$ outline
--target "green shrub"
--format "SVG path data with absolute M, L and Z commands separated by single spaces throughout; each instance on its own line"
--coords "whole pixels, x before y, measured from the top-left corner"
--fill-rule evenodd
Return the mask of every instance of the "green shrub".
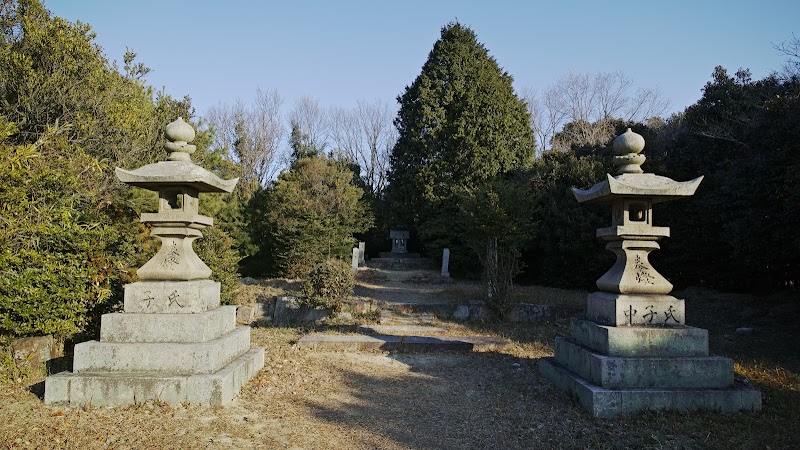
M 253 222 L 263 224 L 258 232 L 262 246 L 269 246 L 269 253 L 263 252 L 273 258 L 278 273 L 292 278 L 303 276 L 317 263 L 328 257 L 348 258 L 355 242 L 352 234 L 364 232 L 372 226 L 373 218 L 367 204 L 361 200 L 364 190 L 351 184 L 353 173 L 334 160 L 324 157 L 311 157 L 295 161 L 290 171 L 282 173 L 274 185 L 259 195 L 254 203 Z
M 241 256 L 232 248 L 234 240 L 218 227 L 211 227 L 203 230 L 203 238 L 194 242 L 195 252 L 208 266 L 212 271 L 211 279 L 221 283 L 221 303 L 226 304 L 233 304 L 233 293 L 238 283 L 238 266 Z
M 329 258 L 313 267 L 307 275 L 303 283 L 303 293 L 307 298 L 306 302 L 311 306 L 331 308 L 336 311 L 340 310 L 346 297 L 352 294 L 354 285 L 354 277 L 350 266 L 340 260 Z
M 124 266 L 125 226 L 118 227 L 111 223 L 107 208 L 102 208 L 104 200 L 93 188 L 105 178 L 103 165 L 77 147 L 67 144 L 54 132 L 44 136 L 33 145 L 10 145 L 8 139 L 16 131 L 14 125 L 0 120 L 0 160 L 11 162 L 0 167 L 0 240 L 3 244 L 0 257 L 0 334 L 14 336 L 53 334 L 58 337 L 69 336 L 86 329 L 111 303 L 115 281 L 124 275 L 118 268 Z

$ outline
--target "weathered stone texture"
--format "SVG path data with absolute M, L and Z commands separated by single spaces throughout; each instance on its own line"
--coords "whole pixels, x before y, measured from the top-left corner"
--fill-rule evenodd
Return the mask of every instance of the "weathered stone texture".
M 685 302 L 668 295 L 673 286 L 651 266 L 647 254 L 660 248 L 656 240 L 669 236 L 669 228 L 653 226 L 652 204 L 693 195 L 703 177 L 682 183 L 642 171 L 644 139 L 629 129 L 614 141 L 614 160 L 619 169 L 615 178 L 608 174 L 607 179 L 586 190 L 572 189 L 578 202 L 610 203 L 612 207 L 612 225 L 597 230 L 597 235 L 616 256 L 616 263 L 596 282 L 601 291 L 588 295 L 586 320 L 572 319 L 571 338 L 558 337 L 555 342 L 555 357 L 540 360 L 540 371 L 557 386 L 577 397 L 582 407 L 599 417 L 609 418 L 641 411 L 667 409 L 683 411 L 706 409 L 727 412 L 761 409 L 761 394 L 748 383 L 735 383 L 732 359 L 708 355 L 708 334 L 706 330 L 686 326 Z
M 125 286 L 124 312 L 103 315 L 101 325 L 100 341 L 81 342 L 74 349 L 73 373 L 64 372 L 47 378 L 45 382 L 45 404 L 61 403 L 118 406 L 153 400 L 176 404 L 187 402 L 209 405 L 227 404 L 244 383 L 264 366 L 263 348 L 250 348 L 250 328 L 236 328 L 236 306 L 220 306 L 220 283 L 207 279 L 212 273 L 193 251 L 192 242 L 203 235 L 200 230 L 213 224 L 213 219 L 198 214 L 199 192 L 231 192 L 238 180 L 224 180 L 191 162 L 189 155 L 195 147 L 188 144 L 194 137 L 194 130 L 180 118 L 166 127 L 167 147 L 171 153 L 168 160 L 130 171 L 117 168 L 117 175 L 123 182 L 159 192 L 159 212 L 142 214 L 141 221 L 153 226 L 151 235 L 161 240 L 161 247 L 154 257 L 136 272 L 140 281 Z

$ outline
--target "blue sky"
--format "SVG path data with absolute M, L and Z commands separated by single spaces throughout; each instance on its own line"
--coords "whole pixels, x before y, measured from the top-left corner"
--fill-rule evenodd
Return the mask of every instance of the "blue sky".
M 800 1 L 680 1 L 476 1 L 460 0 L 347 1 L 133 0 L 45 0 L 45 6 L 59 17 L 91 24 L 108 58 L 121 62 L 126 46 L 137 52 L 138 59 L 153 70 L 146 81 L 178 98 L 189 94 L 199 114 L 219 102 L 253 99 L 257 88 L 279 90 L 287 107 L 304 94 L 318 99 L 323 106 L 353 106 L 357 100 L 394 99 L 418 74 L 443 25 L 455 19 L 472 28 L 500 65 L 514 77 L 516 88 L 544 89 L 566 73 L 624 72 L 638 87 L 659 88 L 670 101 L 670 111 L 679 111 L 697 101 L 716 64 L 735 72 L 739 67 L 750 68 L 755 79 L 780 69 L 785 59 L 771 45 L 791 39 L 793 32 L 800 37 Z

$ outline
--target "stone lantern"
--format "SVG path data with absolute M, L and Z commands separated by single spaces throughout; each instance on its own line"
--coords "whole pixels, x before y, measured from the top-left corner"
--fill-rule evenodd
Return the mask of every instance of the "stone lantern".
M 201 230 L 213 224 L 212 218 L 199 214 L 199 193 L 204 192 L 231 193 L 239 179 L 224 180 L 192 162 L 190 156 L 197 148 L 189 144 L 195 137 L 194 129 L 180 118 L 166 126 L 166 149 L 171 152 L 168 159 L 130 171 L 117 168 L 115 173 L 122 182 L 159 193 L 158 213 L 142 213 L 141 222 L 152 226 L 151 235 L 161 240 L 161 246 L 158 252 L 137 271 L 139 281 L 125 285 L 124 312 L 102 315 L 100 341 L 85 342 L 75 346 L 73 373 L 65 372 L 48 377 L 45 386 L 45 403 L 66 403 L 117 406 L 152 400 L 174 404 L 189 403 L 215 405 L 228 403 L 238 392 L 241 386 L 264 366 L 263 348 L 250 348 L 250 327 L 236 327 L 236 306 L 220 306 L 220 284 L 207 278 L 213 273 L 192 249 L 193 241 L 202 237 Z
M 560 388 L 576 396 L 582 406 L 596 416 L 607 418 L 643 410 L 660 409 L 688 410 L 711 409 L 723 411 L 758 410 L 761 405 L 760 393 L 743 380 L 734 380 L 732 359 L 708 355 L 708 330 L 687 326 L 685 322 L 685 301 L 669 295 L 673 286 L 649 263 L 648 254 L 660 248 L 657 241 L 669 235 L 669 228 L 654 226 L 653 205 L 662 202 L 692 196 L 704 177 L 686 182 L 677 182 L 669 178 L 643 172 L 640 166 L 644 161 L 644 138 L 629 129 L 613 141 L 614 162 L 618 169 L 616 174 L 586 190 L 572 189 L 578 202 L 611 204 L 612 213 L 611 227 L 597 229 L 596 235 L 616 257 L 616 262 L 596 283 L 600 291 L 588 295 L 586 319 L 572 319 L 571 338 L 559 336 L 555 342 L 555 357 L 541 360 L 540 371 Z

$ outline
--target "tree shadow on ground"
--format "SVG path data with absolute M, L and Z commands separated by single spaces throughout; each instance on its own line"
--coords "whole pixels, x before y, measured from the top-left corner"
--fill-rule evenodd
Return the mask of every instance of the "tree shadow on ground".
M 395 353 L 388 356 L 408 370 L 387 370 L 385 376 L 369 376 L 357 370 L 347 371 L 344 376 L 344 385 L 350 399 L 333 406 L 328 402 L 305 401 L 304 405 L 318 419 L 375 433 L 409 448 L 429 449 L 436 448 L 531 448 L 536 425 L 530 423 L 531 417 L 549 412 L 540 410 L 541 404 L 530 400 L 551 389 L 539 376 L 534 366 L 536 361 L 496 353 L 428 354 L 413 353 L 405 354 Z
M 800 418 L 796 413 L 796 405 L 800 403 L 800 354 L 795 349 L 800 327 L 793 299 L 769 299 L 691 291 L 676 293 L 677 298 L 686 298 L 690 325 L 709 329 L 711 353 L 730 357 L 738 363 L 737 372 L 744 373 L 763 394 L 763 411 L 756 413 L 723 414 L 712 412 L 647 412 L 615 420 L 599 420 L 588 415 L 566 394 L 557 390 L 537 372 L 538 357 L 521 357 L 500 353 L 427 354 L 393 353 L 388 357 L 408 368 L 406 373 L 388 373 L 377 377 L 356 369 L 345 370 L 344 385 L 350 400 L 336 405 L 308 400 L 303 405 L 318 419 L 342 424 L 390 438 L 402 447 L 417 448 L 792 448 L 799 438 Z M 569 334 L 569 319 L 560 319 L 550 323 L 523 324 L 494 321 L 461 323 L 464 327 L 477 334 L 496 334 L 511 340 L 513 345 L 527 345 L 532 354 L 550 351 L 556 334 Z M 749 325 L 754 327 L 753 334 L 735 334 L 735 328 Z
M 343 370 L 341 390 L 335 394 L 340 401 L 334 403 L 307 397 L 301 400 L 303 407 L 316 418 L 354 432 L 354 436 L 362 436 L 364 432 L 385 437 L 405 448 L 425 449 L 442 448 L 502 448 L 506 449 L 551 448 L 767 448 L 789 448 L 796 437 L 793 426 L 800 425 L 793 408 L 800 400 L 798 389 L 761 379 L 758 384 L 768 400 L 764 411 L 757 413 L 722 414 L 711 412 L 682 413 L 672 412 L 647 412 L 615 420 L 596 419 L 584 411 L 566 394 L 554 388 L 537 370 L 538 358 L 521 358 L 506 354 L 488 352 L 455 354 L 435 353 L 394 353 L 387 355 L 394 363 L 383 370 L 362 370 L 354 367 Z M 371 364 L 365 358 L 360 364 Z
M 730 357 L 737 361 L 746 362 L 765 367 L 780 368 L 800 374 L 800 354 L 797 350 L 797 343 L 800 339 L 800 291 L 790 290 L 768 295 L 736 294 L 723 293 L 703 288 L 691 288 L 674 292 L 675 297 L 686 299 L 687 321 L 689 325 L 708 329 L 710 349 L 712 353 Z

